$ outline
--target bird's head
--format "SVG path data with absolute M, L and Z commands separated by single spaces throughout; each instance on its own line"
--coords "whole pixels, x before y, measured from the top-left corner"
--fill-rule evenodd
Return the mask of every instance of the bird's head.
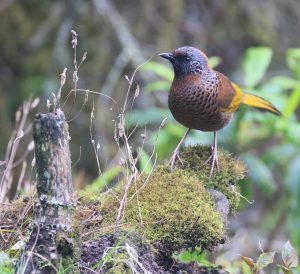
M 163 53 L 159 54 L 161 57 L 169 60 L 173 66 L 175 75 L 176 76 L 192 74 L 202 74 L 204 70 L 208 69 L 208 60 L 206 55 L 201 51 L 200 50 L 193 47 L 185 46 L 186 47 L 177 48 L 175 51 L 167 53 Z

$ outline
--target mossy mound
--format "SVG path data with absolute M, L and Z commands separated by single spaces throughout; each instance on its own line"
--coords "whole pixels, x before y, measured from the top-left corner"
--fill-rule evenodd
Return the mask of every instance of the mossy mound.
M 225 228 L 229 207 L 234 213 L 238 206 L 240 198 L 239 188 L 236 183 L 244 177 L 245 165 L 221 149 L 218 154 L 220 170 L 215 170 L 213 176 L 209 179 L 210 164 L 203 165 L 211 153 L 210 148 L 205 146 L 197 146 L 184 148 L 180 156 L 184 164 L 177 163 L 172 172 L 167 164 L 157 165 L 151 174 L 138 175 L 137 182 L 133 182 L 127 193 L 127 202 L 123 221 L 117 227 L 124 229 L 132 228 L 157 249 L 156 262 L 167 270 L 174 264 L 171 254 L 186 248 L 198 247 L 210 250 L 224 241 L 226 232 Z M 114 233 L 116 228 L 115 222 L 121 199 L 124 194 L 124 188 L 125 182 L 121 182 L 115 189 L 97 196 L 97 210 L 101 215 L 101 232 L 93 234 L 97 238 L 105 237 L 110 233 Z M 87 205 L 95 199 L 90 197 L 85 201 Z
M 213 199 L 200 180 L 194 175 L 182 169 L 176 169 L 171 172 L 168 166 L 157 166 L 151 175 L 142 175 L 137 179 L 136 187 L 132 186 L 128 193 L 128 202 L 125 213 L 124 219 L 124 223 L 129 224 L 136 228 L 153 246 L 167 254 L 171 255 L 174 251 L 178 251 L 184 248 L 192 248 L 197 246 L 203 249 L 211 249 L 224 240 L 225 230 L 219 214 L 215 209 L 215 205 Z M 115 197 L 111 194 L 105 194 L 105 199 L 102 204 L 103 221 L 108 225 L 112 223 L 112 218 L 115 218 L 119 203 Z M 134 195 L 139 188 L 138 195 Z
M 218 159 L 220 167 L 219 171 L 215 168 L 213 174 L 211 178 L 209 178 L 210 170 L 210 162 L 204 164 L 211 154 L 211 149 L 207 146 L 198 145 L 196 146 L 189 146 L 184 148 L 180 155 L 183 165 L 179 162 L 177 162 L 176 167 L 190 173 L 195 176 L 203 183 L 206 188 L 210 188 L 215 189 L 221 192 L 225 195 L 229 202 L 231 212 L 236 212 L 238 206 L 240 201 L 240 189 L 237 184 L 244 176 L 246 167 L 242 162 L 236 159 L 231 155 L 227 152 L 221 149 L 218 152 Z

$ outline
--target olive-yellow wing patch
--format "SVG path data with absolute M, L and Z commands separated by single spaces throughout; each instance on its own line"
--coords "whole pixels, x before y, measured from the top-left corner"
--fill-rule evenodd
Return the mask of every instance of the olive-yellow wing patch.
M 219 77 L 218 98 L 219 111 L 224 112 L 230 113 L 236 111 L 242 102 L 243 98 L 243 94 L 239 86 L 232 82 L 225 76 L 222 73 L 218 72 L 217 73 Z

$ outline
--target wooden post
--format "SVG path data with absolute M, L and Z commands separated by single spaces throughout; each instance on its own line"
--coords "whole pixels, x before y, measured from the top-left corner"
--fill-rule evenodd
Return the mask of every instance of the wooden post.
M 35 218 L 34 227 L 19 267 L 20 271 L 24 273 L 56 273 L 62 258 L 74 255 L 74 246 L 73 239 L 69 236 L 72 229 L 71 225 L 75 207 L 73 199 L 73 191 L 69 145 L 69 135 L 68 128 L 63 111 L 59 107 L 53 113 L 41 114 L 36 114 L 33 126 L 33 135 L 35 146 L 35 153 L 37 176 L 37 200 L 35 206 Z

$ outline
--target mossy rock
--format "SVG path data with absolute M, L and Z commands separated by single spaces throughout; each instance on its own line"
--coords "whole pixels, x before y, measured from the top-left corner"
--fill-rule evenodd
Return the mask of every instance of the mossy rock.
M 206 188 L 211 188 L 217 190 L 221 192 L 225 195 L 229 202 L 231 212 L 236 212 L 240 201 L 240 188 L 237 183 L 244 178 L 246 168 L 244 163 L 235 158 L 230 154 L 222 149 L 219 149 L 218 154 L 218 159 L 220 167 L 220 171 L 215 168 L 211 178 L 209 178 L 210 170 L 210 162 L 204 164 L 211 154 L 211 149 L 207 146 L 198 145 L 196 146 L 189 146 L 184 148 L 180 155 L 182 160 L 182 164 L 178 162 L 176 163 L 176 167 L 184 170 L 194 175 L 203 183 Z
M 163 253 L 166 258 L 171 258 L 172 254 L 185 248 L 199 247 L 203 250 L 211 250 L 219 244 L 224 242 L 226 231 L 226 219 L 230 207 L 231 211 L 236 212 L 240 198 L 238 181 L 244 177 L 245 168 L 244 164 L 223 150 L 219 150 L 218 154 L 220 170 L 215 170 L 213 176 L 209 179 L 210 164 L 203 165 L 211 153 L 210 147 L 205 146 L 185 147 L 181 153 L 182 164 L 178 162 L 172 172 L 167 164 L 157 165 L 151 174 L 138 175 L 137 182 L 133 182 L 127 193 L 127 202 L 122 226 L 126 228 L 131 227 L 139 232 L 159 252 L 159 258 Z M 125 182 L 121 182 L 112 192 L 109 191 L 101 195 L 100 211 L 103 218 L 102 229 L 102 235 L 108 232 L 104 228 L 109 228 L 114 226 L 121 198 L 124 194 L 124 186 Z M 220 210 L 223 204 L 227 204 L 227 210 Z M 218 204 L 220 200 L 226 201 Z
M 128 202 L 125 213 L 124 221 L 127 225 L 131 225 L 137 229 L 149 242 L 159 250 L 169 255 L 184 248 L 192 248 L 197 246 L 203 249 L 211 249 L 215 246 L 224 241 L 225 235 L 224 225 L 221 221 L 220 214 L 215 209 L 215 205 L 213 199 L 200 180 L 194 175 L 181 169 L 176 169 L 171 172 L 168 166 L 164 165 L 158 165 L 151 175 L 141 175 L 138 179 L 135 186 L 133 185 L 128 193 Z M 118 200 L 111 194 L 105 193 L 102 208 L 103 219 L 107 226 L 113 222 L 119 205 Z M 135 191 L 139 189 L 138 195 Z M 120 189 L 124 189 L 121 184 Z

